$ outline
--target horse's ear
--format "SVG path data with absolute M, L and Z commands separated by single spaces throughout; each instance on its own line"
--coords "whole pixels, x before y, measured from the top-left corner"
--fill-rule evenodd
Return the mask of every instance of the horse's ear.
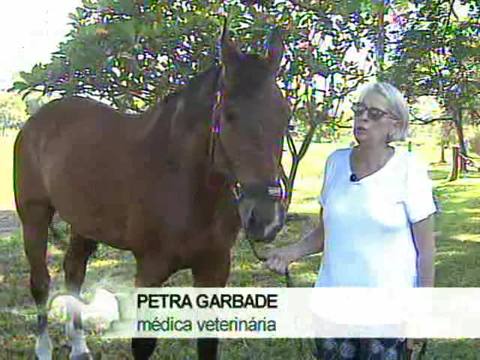
M 230 38 L 229 33 L 227 26 L 227 19 L 225 18 L 224 24 L 222 32 L 220 39 L 220 52 L 221 62 L 227 65 L 236 63 L 240 57 L 240 53 L 237 47 L 234 43 Z
M 274 28 L 271 33 L 267 45 L 267 59 L 269 62 L 273 71 L 273 72 L 277 73 L 283 56 L 284 48 L 283 39 L 279 28 Z

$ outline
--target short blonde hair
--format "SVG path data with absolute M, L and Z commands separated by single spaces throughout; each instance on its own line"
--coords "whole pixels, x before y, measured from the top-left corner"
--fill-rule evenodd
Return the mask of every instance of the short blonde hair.
M 362 102 L 366 96 L 374 93 L 383 96 L 388 104 L 389 110 L 400 122 L 400 126 L 396 132 L 388 139 L 388 142 L 395 141 L 404 141 L 408 134 L 409 114 L 407 101 L 400 91 L 394 86 L 388 83 L 382 82 L 376 82 L 366 85 L 361 92 L 358 101 Z

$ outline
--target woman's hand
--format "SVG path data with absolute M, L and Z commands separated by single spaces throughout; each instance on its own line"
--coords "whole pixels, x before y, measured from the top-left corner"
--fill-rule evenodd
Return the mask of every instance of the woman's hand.
M 271 270 L 281 274 L 285 274 L 289 264 L 307 255 L 316 253 L 323 250 L 324 246 L 324 239 L 323 210 L 320 210 L 319 222 L 318 226 L 313 229 L 299 241 L 291 245 L 281 248 L 277 248 L 267 251 L 265 265 Z
M 285 274 L 289 264 L 297 259 L 297 257 L 294 252 L 294 250 L 290 247 L 282 247 L 284 248 L 273 249 L 268 251 L 266 255 L 267 259 L 265 262 L 266 267 L 275 272 L 281 274 Z

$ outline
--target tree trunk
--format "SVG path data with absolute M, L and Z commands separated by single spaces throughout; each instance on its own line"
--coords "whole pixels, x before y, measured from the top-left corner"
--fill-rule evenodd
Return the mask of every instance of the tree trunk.
M 441 141 L 441 145 L 440 143 L 441 150 L 440 163 L 446 163 L 445 154 L 445 149 L 446 145 L 445 145 L 444 141 Z
M 465 143 L 463 128 L 463 124 L 461 116 L 461 110 L 459 110 L 458 120 L 455 122 L 458 139 L 460 150 L 463 155 L 467 155 L 467 151 Z
M 465 156 L 463 157 L 467 156 L 467 151 L 465 143 L 463 128 L 462 110 L 461 107 L 457 107 L 454 112 L 454 123 L 457 134 L 459 150 L 460 151 L 460 155 Z M 461 158 L 460 167 L 460 172 L 462 172 L 466 171 L 466 162 L 464 158 Z
M 291 203 L 292 199 L 294 184 L 296 176 L 300 162 L 305 155 L 312 141 L 317 125 L 314 121 L 311 121 L 309 130 L 304 139 L 301 146 L 298 152 L 295 146 L 294 141 L 290 134 L 287 133 L 286 138 L 287 142 L 290 152 L 292 160 L 291 166 L 288 175 L 286 173 L 282 165 L 281 169 L 281 179 L 284 186 L 286 192 L 285 203 L 285 207 L 288 213 L 289 207 Z
M 449 181 L 454 181 L 458 179 L 460 167 L 461 167 L 461 159 L 459 155 L 460 151 L 458 146 L 453 146 L 452 149 L 452 167 L 448 182 Z
M 308 132 L 306 133 L 299 150 L 298 150 L 290 133 L 288 132 L 282 141 L 286 140 L 292 160 L 288 175 L 282 165 L 281 169 L 281 180 L 285 190 L 286 194 L 284 201 L 285 208 L 287 213 L 292 200 L 294 184 L 300 162 L 306 154 L 311 143 L 319 123 L 325 120 L 326 113 L 318 114 L 317 111 L 317 106 L 315 100 L 315 89 L 311 88 L 310 98 L 308 98 L 306 103 L 307 115 Z M 333 82 L 333 73 L 332 77 L 332 81 L 328 82 L 328 94 L 332 94 Z M 311 77 L 307 83 L 307 87 L 305 90 L 307 94 L 309 93 L 308 88 L 312 81 Z M 297 103 L 293 110 L 294 114 L 297 107 Z M 327 105 L 330 102 L 326 101 Z

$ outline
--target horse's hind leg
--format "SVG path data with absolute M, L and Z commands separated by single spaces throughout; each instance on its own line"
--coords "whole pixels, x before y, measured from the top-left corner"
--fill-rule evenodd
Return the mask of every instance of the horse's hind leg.
M 48 313 L 47 304 L 49 292 L 50 278 L 47 267 L 46 259 L 48 232 L 48 228 L 55 210 L 46 202 L 34 201 L 23 203 L 19 210 L 19 214 L 22 222 L 22 226 L 25 252 L 30 266 L 30 290 L 37 307 L 38 335 L 35 347 L 35 352 L 39 360 L 50 360 L 52 356 L 52 344 L 48 334 L 47 323 L 48 325 Z
M 96 250 L 97 242 L 81 236 L 72 232 L 69 246 L 64 261 L 65 280 L 67 289 L 74 297 L 78 298 L 84 281 L 87 263 L 90 256 Z M 85 359 L 91 359 L 90 352 L 87 346 L 82 326 L 81 312 L 78 306 L 78 302 L 71 302 L 67 304 L 67 311 L 69 318 L 66 328 L 66 332 L 71 345 L 70 359 L 78 360 Z

